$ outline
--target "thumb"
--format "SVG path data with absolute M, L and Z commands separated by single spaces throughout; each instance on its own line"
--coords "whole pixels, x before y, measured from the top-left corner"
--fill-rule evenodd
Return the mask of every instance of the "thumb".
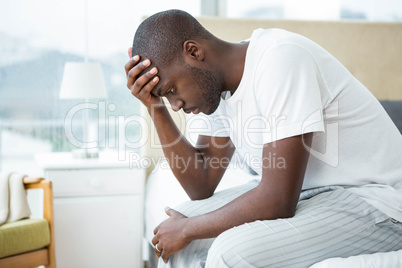
M 172 209 L 168 207 L 165 207 L 165 212 L 168 216 L 172 216 L 172 215 L 175 211 Z

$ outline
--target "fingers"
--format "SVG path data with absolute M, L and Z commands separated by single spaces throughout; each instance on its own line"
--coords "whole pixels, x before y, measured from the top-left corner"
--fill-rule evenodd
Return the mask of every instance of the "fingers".
M 155 245 L 155 253 L 158 258 L 161 257 L 162 257 L 163 260 L 166 264 L 168 261 L 168 259 L 169 255 L 165 249 L 164 251 L 163 245 L 162 247 L 160 243 L 159 243 Z
M 128 71 L 126 68 L 127 74 L 127 87 L 129 88 L 137 81 L 139 74 L 145 70 L 150 64 L 150 61 L 147 59 L 140 63 L 138 63 L 139 56 L 134 56 L 132 59 L 132 61 L 129 61 L 126 65 L 129 69 Z
M 154 230 L 153 232 L 154 234 L 152 241 L 151 241 L 154 246 L 154 251 L 157 257 L 159 258 L 161 257 L 166 264 L 168 261 L 169 255 L 172 253 L 169 253 L 169 250 L 166 250 L 159 240 L 158 233 L 159 230 L 163 222 L 157 226 Z M 166 212 L 166 207 L 165 210 Z
M 168 261 L 168 257 L 169 257 L 166 253 L 165 251 L 162 251 L 161 255 L 159 256 L 162 257 L 163 260 L 166 264 Z
M 151 242 L 152 242 L 152 243 L 154 247 L 154 251 L 157 257 L 159 258 L 161 254 L 162 250 L 163 249 L 159 247 L 162 245 L 158 245 L 159 241 L 157 237 L 155 236 L 154 236 Z M 156 234 L 155 232 L 154 230 L 154 234 Z
M 157 72 L 157 68 L 153 67 L 151 70 L 145 73 L 135 80 L 134 84 L 131 88 L 132 94 L 136 96 L 137 98 L 141 99 L 144 97 L 149 95 L 152 90 L 159 80 L 160 79 L 156 76 Z
M 162 257 L 163 260 L 166 264 L 168 261 L 169 256 L 166 252 L 168 251 L 166 251 L 162 248 L 160 244 L 156 244 L 154 249 L 155 253 L 158 258 Z
M 161 246 L 157 244 L 154 245 L 154 250 L 155 254 L 157 257 L 158 259 L 161 255 L 162 251 L 162 249 L 158 248 Z
M 157 244 L 156 244 L 154 249 L 155 253 L 158 258 L 160 257 L 163 251 L 163 249 L 158 247 L 160 246 Z
M 158 258 L 162 257 L 161 256 L 161 252 L 160 252 L 155 249 L 154 248 L 155 254 L 157 257 Z
M 159 258 L 163 252 L 163 247 L 160 243 L 157 237 L 155 235 L 152 240 L 153 241 L 151 241 L 154 246 L 154 251 L 157 257 Z
M 154 235 L 155 235 L 151 241 L 154 246 L 154 251 L 156 255 L 158 258 L 160 257 L 164 258 L 163 259 L 166 264 L 167 260 L 167 257 L 162 257 L 164 247 L 161 244 L 157 235 L 159 229 L 161 224 L 159 224 L 154 230 Z M 166 262 L 165 260 L 166 258 Z
M 149 94 L 153 88 L 159 80 L 159 77 L 154 77 L 158 72 L 158 70 L 155 66 L 148 71 L 144 72 L 150 65 L 151 63 L 149 59 L 145 60 L 138 64 L 139 56 L 135 55 L 125 66 L 127 74 L 127 87 L 131 90 L 133 95 L 137 95 L 141 91 L 140 95 L 135 97 L 142 97 L 141 95 L 145 95 Z
M 155 67 L 150 68 L 151 66 L 151 62 L 148 58 L 142 61 L 139 55 L 134 55 L 125 65 L 125 69 L 127 77 L 127 88 L 131 90 L 131 93 L 145 105 L 148 107 L 150 107 L 157 102 L 161 102 L 160 98 L 158 98 L 151 93 L 156 85 L 160 80 L 159 76 L 155 76 L 158 74 L 158 69 Z
M 160 223 L 154 230 L 153 232 L 155 236 L 156 235 L 161 225 Z
M 160 241 L 158 239 L 155 235 L 151 241 L 154 246 Z
M 128 54 L 131 59 L 132 57 L 132 47 L 129 47 L 128 50 Z
M 140 58 L 138 55 L 133 56 L 135 57 L 131 57 L 129 61 L 125 64 L 125 68 L 126 76 L 128 76 L 128 72 L 139 62 Z

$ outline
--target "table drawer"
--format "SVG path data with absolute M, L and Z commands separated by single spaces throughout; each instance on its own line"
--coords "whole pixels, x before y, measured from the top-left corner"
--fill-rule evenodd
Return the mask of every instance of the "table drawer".
M 46 170 L 45 175 L 46 179 L 51 180 L 53 184 L 53 192 L 55 197 L 60 196 L 81 196 L 102 195 L 125 194 L 142 194 L 144 186 L 144 170 L 140 169 L 129 169 L 111 168 L 109 169 L 76 169 L 54 170 Z

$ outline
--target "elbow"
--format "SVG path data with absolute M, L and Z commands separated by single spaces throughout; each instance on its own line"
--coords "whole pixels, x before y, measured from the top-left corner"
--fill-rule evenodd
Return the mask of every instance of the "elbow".
M 190 200 L 193 201 L 198 201 L 206 199 L 210 197 L 211 196 L 190 196 Z
M 208 191 L 204 192 L 199 192 L 191 193 L 187 192 L 187 194 L 189 197 L 191 201 L 196 201 L 205 199 L 209 198 L 213 195 L 214 191 Z
M 217 187 L 217 185 L 209 182 L 207 181 L 203 181 L 203 183 L 199 184 L 197 185 L 199 186 L 194 186 L 190 188 L 185 189 L 187 194 L 192 201 L 194 201 L 206 199 L 212 197 Z
M 192 201 L 202 200 L 205 199 L 209 198 L 214 194 L 216 187 L 212 187 L 209 185 L 205 185 L 204 183 L 203 187 L 197 187 L 189 189 L 185 189 L 187 194 L 191 200 Z
M 282 219 L 291 218 L 295 216 L 296 211 L 296 207 L 288 204 L 287 204 L 283 206 L 278 206 L 274 213 L 274 218 L 278 219 Z
M 265 210 L 267 214 L 265 215 L 264 220 L 265 220 L 285 219 L 294 217 L 296 212 L 296 206 L 284 200 L 281 202 L 271 202 L 263 209 Z
M 291 218 L 295 216 L 295 212 L 286 210 L 279 210 L 275 211 L 269 211 L 271 212 L 259 219 L 262 220 L 271 220 L 282 219 L 286 219 Z
M 284 219 L 289 218 L 291 218 L 295 216 L 295 212 L 294 210 L 292 211 L 293 210 L 289 210 L 287 211 L 283 211 L 280 213 L 278 213 L 278 218 L 277 216 L 278 220 L 280 218 Z

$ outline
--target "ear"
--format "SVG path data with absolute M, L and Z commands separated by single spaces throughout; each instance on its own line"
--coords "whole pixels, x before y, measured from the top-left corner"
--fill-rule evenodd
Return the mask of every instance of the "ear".
M 189 59 L 199 61 L 203 61 L 205 56 L 204 50 L 200 43 L 197 42 L 192 40 L 188 40 L 184 42 L 183 47 L 184 57 Z

